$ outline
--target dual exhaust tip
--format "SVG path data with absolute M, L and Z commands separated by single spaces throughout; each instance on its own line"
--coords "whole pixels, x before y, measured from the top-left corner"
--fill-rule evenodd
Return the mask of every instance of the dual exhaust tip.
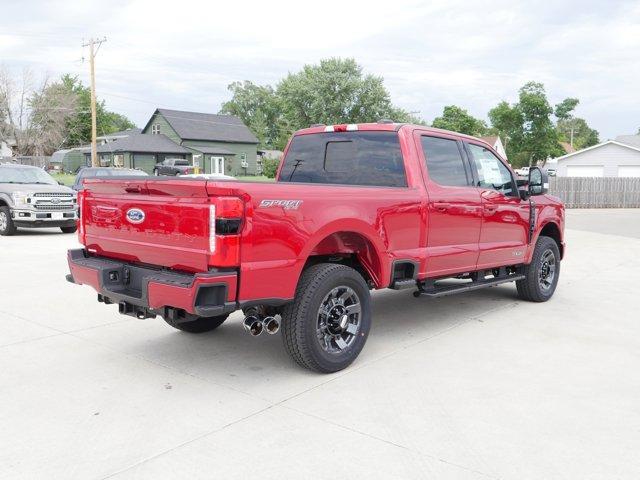
M 267 316 L 261 319 L 257 316 L 252 315 L 245 317 L 243 325 L 245 330 L 252 336 L 258 336 L 264 331 L 268 334 L 272 335 L 277 333 L 280 328 L 280 320 L 273 316 Z

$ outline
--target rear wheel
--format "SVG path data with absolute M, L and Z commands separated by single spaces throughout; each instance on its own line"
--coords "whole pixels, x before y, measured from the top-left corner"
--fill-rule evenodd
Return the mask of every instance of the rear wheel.
M 371 310 L 369 289 L 363 277 L 355 270 L 344 265 L 324 263 L 310 267 L 302 275 L 298 285 L 294 301 L 283 309 L 282 318 L 282 329 L 284 345 L 289 354 L 299 365 L 312 370 L 324 373 L 336 372 L 345 368 L 355 360 L 366 343 L 371 323 Z
M 540 302 L 545 302 L 551 298 L 556 288 L 560 272 L 560 252 L 557 244 L 552 238 L 544 236 L 540 236 L 536 243 L 531 263 L 525 267 L 524 273 L 526 278 L 516 282 L 517 289 L 519 297 L 527 301 Z
M 0 235 L 5 236 L 13 235 L 15 233 L 16 229 L 13 223 L 9 207 L 3 205 L 0 209 Z
M 73 225 L 75 226 L 65 227 L 60 227 L 60 229 L 63 233 L 67 234 L 71 233 L 75 233 L 77 230 L 77 226 Z
M 227 318 L 228 314 L 212 317 L 202 317 L 192 316 L 191 319 L 184 321 L 177 321 L 163 317 L 167 323 L 176 329 L 190 333 L 204 333 L 215 329 L 222 325 Z

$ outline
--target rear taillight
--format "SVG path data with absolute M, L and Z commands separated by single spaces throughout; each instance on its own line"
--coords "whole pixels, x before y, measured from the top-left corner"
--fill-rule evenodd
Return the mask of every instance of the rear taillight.
M 81 244 L 85 244 L 85 231 L 83 218 L 84 206 L 85 194 L 84 190 L 80 190 L 77 195 L 77 206 L 78 210 L 77 212 L 78 220 L 77 218 L 78 235 L 78 239 Z
M 244 203 L 240 198 L 234 197 L 214 197 L 210 206 L 209 225 L 210 265 L 215 266 L 235 266 L 239 264 L 239 258 L 240 254 L 239 249 L 240 244 L 239 240 L 240 232 L 242 226 L 244 213 Z

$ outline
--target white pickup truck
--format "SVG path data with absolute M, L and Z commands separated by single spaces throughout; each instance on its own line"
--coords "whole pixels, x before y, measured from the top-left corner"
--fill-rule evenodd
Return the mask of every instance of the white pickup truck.
M 17 227 L 28 228 L 59 227 L 63 233 L 72 233 L 76 232 L 77 210 L 77 199 L 76 194 L 71 188 L 58 184 L 54 178 L 40 168 L 30 166 L 10 164 L 0 164 L 0 235 L 5 236 L 14 234 Z

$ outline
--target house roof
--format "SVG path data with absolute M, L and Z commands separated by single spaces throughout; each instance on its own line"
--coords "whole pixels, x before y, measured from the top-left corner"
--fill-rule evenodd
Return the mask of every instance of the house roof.
M 640 148 L 640 135 L 620 135 L 615 138 L 615 141 L 626 144 L 627 145 Z
M 138 128 L 133 128 L 125 130 L 102 135 L 97 137 L 98 139 L 102 139 L 120 137 L 124 137 L 139 134 L 141 133 L 142 129 Z
M 499 138 L 498 136 L 486 136 L 482 137 L 478 137 L 482 140 L 488 143 L 492 146 L 496 143 Z
M 570 143 L 566 142 L 559 142 L 565 153 L 572 153 L 576 151 L 576 150 Z
M 223 115 L 164 109 L 157 109 L 154 113 L 162 115 L 181 139 L 186 140 L 196 140 L 215 141 L 235 143 L 250 143 L 255 144 L 259 143 L 256 137 L 238 117 L 231 115 Z M 143 130 L 143 132 L 153 120 L 153 115 Z
M 196 150 L 202 153 L 209 154 L 230 155 L 228 156 L 236 155 L 235 153 L 229 150 L 220 147 L 210 146 L 190 146 L 191 149 Z
M 628 144 L 622 143 L 616 140 L 609 140 L 599 144 L 583 149 L 575 151 L 559 157 L 557 157 L 553 160 L 559 161 L 582 153 L 588 151 L 602 147 L 606 145 L 612 144 L 631 149 L 632 150 L 640 152 L 640 146 L 633 146 Z
M 162 134 L 142 134 L 138 135 L 133 135 L 117 139 L 98 146 L 97 153 L 127 152 L 144 153 L 173 153 L 178 154 L 191 153 L 189 150 L 177 144 Z

